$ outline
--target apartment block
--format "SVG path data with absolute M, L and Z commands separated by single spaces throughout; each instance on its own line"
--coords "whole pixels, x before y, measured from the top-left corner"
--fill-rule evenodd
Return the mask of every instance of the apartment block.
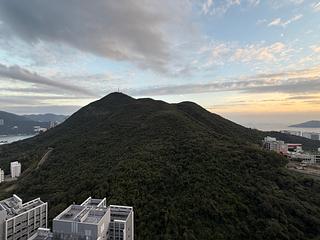
M 111 215 L 111 221 L 109 225 L 108 238 L 108 240 L 133 240 L 134 238 L 134 215 L 133 208 L 131 207 L 124 206 L 110 205 Z
M 112 205 L 108 206 L 106 204 L 106 199 L 94 199 L 90 197 L 80 205 L 73 204 L 66 209 L 53 220 L 53 239 L 62 240 L 134 240 L 134 213 L 132 207 Z M 50 238 L 39 238 L 35 240 L 41 240 L 52 239 Z
M 266 137 L 263 142 L 263 146 L 266 150 L 273 151 L 274 151 L 281 154 L 286 155 L 288 151 L 288 145 L 283 141 L 279 141 L 275 138 L 270 137 Z
M 47 222 L 48 218 L 47 216 L 48 208 L 46 203 L 42 201 L 38 198 L 28 202 L 24 203 L 22 201 L 17 195 L 13 195 L 13 197 L 0 201 L 0 240 L 27 240 L 33 237 L 37 232 L 38 228 L 47 228 Z
M 53 240 L 53 235 L 51 231 L 49 230 L 51 229 L 45 228 L 39 228 L 36 233 L 35 235 L 28 239 L 29 240 Z
M 20 176 L 21 172 L 21 164 L 19 162 L 15 161 L 16 162 L 11 162 L 10 167 L 11 172 L 11 176 L 12 178 L 16 178 Z
M 65 240 L 107 240 L 107 232 L 109 227 L 110 217 L 110 208 L 105 207 L 105 199 L 100 200 L 88 198 L 83 204 L 79 205 L 74 204 L 70 206 L 66 209 L 53 220 L 53 233 L 54 239 Z
M 313 140 L 320 140 L 320 135 L 319 133 L 311 132 L 303 132 L 302 135 L 303 137 Z
M 1 168 L 0 170 L 0 183 L 4 182 L 4 177 L 5 179 L 4 172 Z

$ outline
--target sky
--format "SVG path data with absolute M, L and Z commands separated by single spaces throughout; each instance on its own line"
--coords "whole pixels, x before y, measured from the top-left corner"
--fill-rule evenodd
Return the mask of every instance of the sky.
M 278 122 L 293 123 L 320 118 L 320 0 L 314 0 L 153 0 L 30 0 L 26 1 L 14 0 L 0 0 L 0 109 L 18 114 L 51 112 L 61 114 L 71 114 L 81 107 L 114 91 L 120 91 L 137 98 L 149 97 L 170 102 L 194 101 L 208 110 L 240 123 L 247 124 Z

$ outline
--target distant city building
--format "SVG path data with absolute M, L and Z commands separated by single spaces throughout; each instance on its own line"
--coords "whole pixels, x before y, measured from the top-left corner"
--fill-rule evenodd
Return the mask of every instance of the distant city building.
M 282 133 L 292 135 L 298 136 L 302 136 L 302 132 L 300 131 L 286 130 L 281 130 L 283 131 L 279 131 Z
M 303 144 L 296 144 L 289 143 L 287 144 L 288 148 L 288 151 L 291 152 L 303 152 L 302 145 Z
M 59 122 L 57 121 L 50 121 L 50 125 L 49 128 L 53 128 L 59 125 Z
M 0 183 L 4 182 L 4 172 L 1 168 L 0 171 Z
M 23 240 L 32 239 L 36 235 L 39 228 L 47 228 L 47 211 L 47 203 L 45 203 L 38 198 L 33 200 L 26 203 L 23 203 L 21 199 L 17 196 L 13 194 L 13 197 L 0 201 L 0 240 Z
M 15 161 L 16 162 L 11 162 L 10 167 L 11 172 L 11 176 L 12 178 L 16 178 L 20 176 L 21 172 L 21 164 L 19 162 Z
M 106 199 L 93 199 L 90 197 L 80 205 L 73 204 L 66 209 L 53 220 L 53 239 L 66 240 L 76 240 L 80 239 L 93 240 L 134 240 L 134 215 L 132 207 L 110 205 L 112 206 L 106 207 Z M 44 237 L 39 239 L 45 239 Z
M 0 126 L 3 126 L 5 122 L 4 123 L 4 119 L 0 119 Z
M 303 132 L 302 135 L 303 137 L 313 140 L 320 140 L 320 135 L 319 133 L 309 132 Z
M 294 153 L 289 155 L 292 160 L 296 160 L 301 161 L 301 163 L 308 165 L 309 164 L 313 165 L 314 164 L 320 164 L 320 154 L 316 154 L 300 153 Z
M 313 140 L 320 140 L 320 133 L 310 132 L 305 132 L 293 130 L 281 130 L 280 132 L 285 134 L 296 135 L 294 136 L 299 136 Z
M 34 132 L 36 133 L 40 133 L 48 131 L 47 130 L 47 128 L 43 128 L 40 126 L 34 126 Z
M 263 145 L 264 149 L 271 151 L 274 151 L 280 154 L 284 155 L 288 158 L 292 160 L 300 161 L 303 164 L 309 165 L 309 164 L 313 165 L 314 164 L 320 164 L 320 154 L 303 153 L 302 144 L 288 143 L 284 143 L 283 141 L 279 141 L 275 138 L 269 137 L 265 137 L 263 141 Z M 318 150 L 319 150 L 320 153 L 320 147 Z
M 275 138 L 269 137 L 265 137 L 263 142 L 263 146 L 266 150 L 273 151 L 274 151 L 281 154 L 286 155 L 288 151 L 288 147 L 287 144 L 284 143 L 284 141 L 279 141 Z

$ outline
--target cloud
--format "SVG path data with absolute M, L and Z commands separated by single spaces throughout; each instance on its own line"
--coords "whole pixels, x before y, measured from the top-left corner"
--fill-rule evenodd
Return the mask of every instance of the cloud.
M 203 3 L 202 8 L 202 13 L 206 15 L 222 15 L 226 13 L 231 7 L 238 6 L 241 4 L 240 0 L 207 0 Z M 250 0 L 246 0 L 246 2 L 252 3 L 254 1 Z
M 310 47 L 312 51 L 313 50 L 315 53 L 320 53 L 320 45 L 314 45 Z
M 199 48 L 196 54 L 197 56 L 197 65 L 199 66 L 198 70 L 202 71 L 204 70 L 211 69 L 216 66 L 223 66 L 229 64 L 243 64 L 250 65 L 250 68 L 255 69 L 266 69 L 267 65 L 266 64 L 274 66 L 288 62 L 295 51 L 292 47 L 287 45 L 282 42 L 278 42 L 270 43 L 262 42 L 251 44 L 241 45 L 236 42 L 209 42 L 211 43 L 204 44 Z
M 320 99 L 320 96 L 306 95 L 303 95 L 299 96 L 293 96 L 286 99 L 290 100 L 309 100 Z
M 284 0 L 286 1 L 282 0 L 269 0 L 268 3 L 271 4 L 272 7 L 277 9 L 288 6 L 289 5 L 299 6 L 304 3 L 304 0 Z
M 316 12 L 320 12 L 320 2 L 316 3 L 315 2 L 312 6 L 313 10 Z
M 213 0 L 207 0 L 207 1 L 203 3 L 202 10 L 205 15 L 208 14 L 213 3 Z
M 269 27 L 276 26 L 280 26 L 285 28 L 286 27 L 290 24 L 299 20 L 304 17 L 303 16 L 302 14 L 298 14 L 300 15 L 295 15 L 295 16 L 287 20 L 286 21 L 281 18 L 277 18 L 271 21 L 268 25 Z
M 36 44 L 40 41 L 65 44 L 74 48 L 100 56 L 115 60 L 132 62 L 143 68 L 151 68 L 163 72 L 170 58 L 170 48 L 171 38 L 177 31 L 173 31 L 174 26 L 178 26 L 180 22 L 185 20 L 188 4 L 188 0 L 177 1 L 163 0 L 165 1 L 149 0 L 121 0 L 113 1 L 97 0 L 93 1 L 83 0 L 40 0 L 42 1 L 34 0 L 25 1 L 15 0 L 0 0 L 0 21 L 16 36 L 31 44 Z
M 262 74 L 239 78 L 236 80 L 231 80 L 219 82 L 215 82 L 199 84 L 190 84 L 171 86 L 164 86 L 132 90 L 128 90 L 129 93 L 136 96 L 146 96 L 169 95 L 191 94 L 217 92 L 236 91 L 244 93 L 276 93 L 274 92 L 291 94 L 320 93 L 320 66 L 314 67 L 316 68 L 305 69 L 297 71 L 281 72 L 270 74 Z
M 6 79 L 12 79 L 24 82 L 32 83 L 51 87 L 60 89 L 61 90 L 67 90 L 67 91 L 85 95 L 88 96 L 96 96 L 92 92 L 86 89 L 76 86 L 65 83 L 54 81 L 50 79 L 37 74 L 37 73 L 29 71 L 16 65 L 14 66 L 7 66 L 0 63 L 0 77 Z
M 256 61 L 265 61 L 263 62 L 272 61 L 276 61 L 279 56 L 280 55 L 284 56 L 283 55 L 288 53 L 287 48 L 285 44 L 281 42 L 277 42 L 270 45 L 265 46 L 255 45 L 256 44 L 249 45 L 243 48 L 240 48 L 236 49 L 234 54 L 231 58 L 235 61 L 247 62 Z
M 63 105 L 65 106 L 57 105 L 53 105 L 41 104 L 43 105 L 25 106 L 7 106 L 2 109 L 2 110 L 15 113 L 18 114 L 38 114 L 51 113 L 69 115 L 75 112 L 81 108 L 81 106 L 75 105 Z

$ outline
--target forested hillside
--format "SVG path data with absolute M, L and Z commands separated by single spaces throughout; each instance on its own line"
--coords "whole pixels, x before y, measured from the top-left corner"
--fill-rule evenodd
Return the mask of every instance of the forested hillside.
M 24 172 L 18 182 L 0 185 L 1 198 L 16 193 L 27 199 L 39 197 L 49 202 L 50 218 L 54 217 L 72 202 L 81 202 L 89 196 L 106 197 L 109 204 L 131 205 L 135 209 L 135 237 L 140 240 L 175 239 L 271 239 L 317 239 L 320 235 L 320 185 L 317 181 L 298 176 L 284 168 L 287 160 L 276 154 L 261 150 L 260 143 L 265 135 L 271 134 L 245 128 L 207 111 L 195 104 L 190 102 L 171 104 L 150 99 L 135 99 L 120 93 L 113 93 L 98 101 L 90 104 L 71 116 L 62 124 L 34 138 L 13 144 L 0 147 L 0 167 L 6 169 L 10 160 L 21 160 Z M 50 146 L 54 148 L 49 158 L 41 167 L 37 168 L 38 161 Z M 306 141 L 309 147 L 320 147 L 314 141 Z M 289 137 L 283 134 L 278 137 Z

